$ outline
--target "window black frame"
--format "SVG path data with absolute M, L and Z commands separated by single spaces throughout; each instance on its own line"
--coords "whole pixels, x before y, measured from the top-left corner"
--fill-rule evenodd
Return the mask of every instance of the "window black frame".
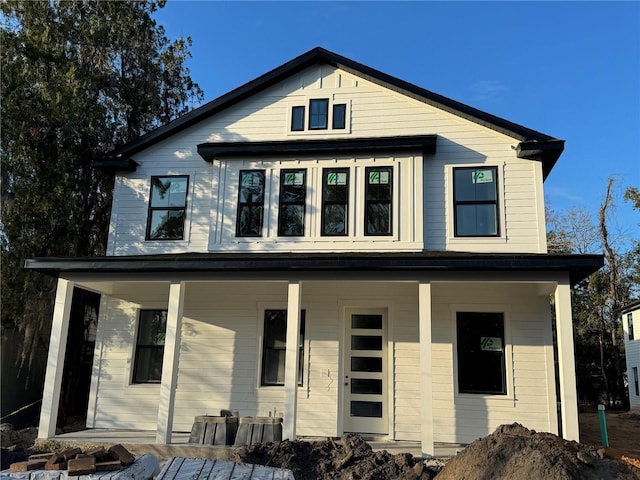
M 287 313 L 287 309 L 265 309 L 263 321 L 263 339 L 261 357 L 261 365 L 260 386 L 284 386 L 284 382 L 269 382 L 265 381 L 265 375 L 267 367 L 267 357 L 269 351 L 280 351 L 286 356 L 286 333 Z M 273 312 L 284 313 L 284 328 L 283 330 L 285 337 L 282 341 L 283 346 L 277 347 L 267 345 L 267 327 L 268 312 Z M 298 386 L 303 386 L 304 382 L 304 347 L 306 331 L 306 310 L 302 309 L 300 313 L 299 347 L 298 370 Z M 283 363 L 283 367 L 286 368 L 286 357 Z
M 299 168 L 301 169 L 284 169 L 280 170 L 280 184 L 278 210 L 278 236 L 287 237 L 300 237 L 304 236 L 306 227 L 306 210 L 307 188 L 307 173 L 306 169 Z M 283 213 L 288 206 L 302 206 L 302 232 L 293 234 L 289 233 L 285 233 L 286 224 L 284 223 L 285 217 Z M 303 175 L 303 180 L 302 189 L 304 193 L 301 200 L 287 200 L 284 194 L 288 187 L 299 187 L 296 185 L 286 185 L 286 174 L 296 174 L 301 172 Z
M 238 202 L 236 220 L 236 237 L 262 237 L 264 224 L 264 207 L 266 192 L 266 170 L 254 169 L 250 169 L 248 170 L 240 170 L 239 174 L 238 189 Z M 243 174 L 254 174 L 259 172 L 262 176 L 262 202 L 252 201 L 241 202 L 242 190 Z M 241 232 L 242 211 L 244 207 L 255 208 L 260 207 L 259 233 L 245 233 Z
M 634 340 L 635 338 L 634 331 L 633 318 L 632 313 L 628 313 L 627 315 L 628 335 L 629 340 Z
M 151 176 L 150 182 L 149 199 L 148 205 L 147 224 L 145 236 L 145 240 L 150 241 L 177 241 L 184 240 L 185 234 L 185 226 L 188 202 L 189 182 L 189 175 L 162 175 L 158 176 Z M 184 206 L 153 206 L 154 196 L 154 184 L 157 182 L 163 182 L 164 179 L 186 179 L 184 199 Z M 152 221 L 154 212 L 161 212 L 159 211 L 174 212 L 182 212 L 182 222 L 181 235 L 174 237 L 152 237 L 151 235 Z
M 162 372 L 163 364 L 164 343 L 160 344 L 159 343 L 147 344 L 140 343 L 140 338 L 144 319 L 146 314 L 152 315 L 157 313 L 164 314 L 165 330 L 165 336 L 166 334 L 167 309 L 141 309 L 138 314 L 138 322 L 136 335 L 136 339 L 133 369 L 131 383 L 134 384 L 156 384 L 161 383 L 161 373 L 160 378 L 149 380 L 149 372 L 147 371 L 145 376 L 146 380 L 137 380 L 140 372 L 141 353 L 145 351 L 160 352 L 160 362 L 159 366 L 160 372 Z
M 340 104 L 332 104 L 332 129 L 337 130 L 341 130 L 346 129 L 346 106 L 345 102 Z
M 364 236 L 393 236 L 393 201 L 394 193 L 393 182 L 394 184 L 393 166 L 378 166 L 374 167 L 365 167 L 365 181 L 364 196 L 365 202 L 364 209 Z M 369 206 L 378 205 L 382 205 L 387 204 L 389 208 L 389 223 L 387 232 L 369 232 Z M 381 183 L 375 184 L 370 184 L 370 173 L 377 170 L 381 172 L 385 171 L 389 173 L 388 183 L 389 187 L 388 198 L 383 198 L 371 190 L 376 185 L 382 185 Z M 376 190 L 380 191 L 379 186 Z M 368 198 L 371 196 L 376 198 Z
M 485 166 L 483 167 L 453 167 L 453 200 L 454 222 L 454 236 L 463 238 L 478 237 L 500 237 L 500 217 L 499 198 L 498 175 L 498 167 L 494 166 Z M 457 200 L 456 176 L 456 172 L 467 171 L 477 171 L 480 170 L 491 170 L 493 173 L 495 192 L 495 200 Z M 478 233 L 472 234 L 463 234 L 459 233 L 458 220 L 458 206 L 477 206 L 479 205 L 494 205 L 495 209 L 495 229 L 497 231 L 493 234 Z
M 349 206 L 350 184 L 350 167 L 344 168 L 323 168 L 322 177 L 322 192 L 321 215 L 321 236 L 349 236 Z M 326 207 L 340 205 L 344 207 L 344 231 L 340 233 L 329 233 L 326 231 L 327 221 Z M 345 201 L 341 200 L 327 199 L 328 188 L 344 188 L 344 193 Z M 331 186 L 328 182 L 329 175 L 333 173 L 338 174 L 346 173 L 346 182 L 345 186 L 336 184 Z
M 640 396 L 640 383 L 638 373 L 638 367 L 632 367 L 633 376 L 634 378 L 635 396 Z
M 329 101 L 328 97 L 323 99 L 310 99 L 309 104 L 308 127 L 309 130 L 327 130 L 329 123 Z M 320 113 L 314 113 L 314 105 L 321 105 L 323 111 Z M 316 124 L 316 119 L 324 119 L 324 121 L 319 125 Z
M 464 394 L 508 395 L 507 394 L 505 323 L 504 312 L 457 312 L 456 317 L 458 392 Z M 501 341 L 500 351 L 485 346 L 486 339 L 499 337 Z M 499 366 L 499 371 L 495 372 L 490 370 Z
M 305 106 L 293 106 L 291 112 L 291 131 L 304 131 L 305 127 Z M 297 117 L 297 111 L 300 114 Z

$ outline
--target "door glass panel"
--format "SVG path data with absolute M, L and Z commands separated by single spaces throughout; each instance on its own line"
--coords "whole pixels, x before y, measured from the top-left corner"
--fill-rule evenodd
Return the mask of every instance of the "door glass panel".
M 382 329 L 382 315 L 371 315 L 359 314 L 357 315 L 352 315 L 352 329 Z
M 356 372 L 382 372 L 382 358 L 378 357 L 351 357 L 351 371 Z
M 351 394 L 373 394 L 378 395 L 382 394 L 382 379 L 355 379 L 355 378 L 351 380 Z
M 382 336 L 377 335 L 373 336 L 359 335 L 352 335 L 351 340 L 351 350 L 382 350 Z
M 373 417 L 382 418 L 382 402 L 353 401 L 351 401 L 351 416 L 362 417 Z

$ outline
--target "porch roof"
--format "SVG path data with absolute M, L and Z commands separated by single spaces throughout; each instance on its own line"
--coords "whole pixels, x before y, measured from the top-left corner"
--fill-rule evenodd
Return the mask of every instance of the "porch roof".
M 25 268 L 53 276 L 69 273 L 119 273 L 244 272 L 439 272 L 514 272 L 568 272 L 572 286 L 600 269 L 604 263 L 603 255 L 539 254 L 497 254 L 424 251 L 409 253 L 370 252 L 361 253 L 192 253 L 153 255 L 68 258 L 34 258 L 25 260 Z

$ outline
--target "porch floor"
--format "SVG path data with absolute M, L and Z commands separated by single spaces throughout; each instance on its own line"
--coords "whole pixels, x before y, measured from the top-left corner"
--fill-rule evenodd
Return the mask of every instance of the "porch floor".
M 156 431 L 133 430 L 96 429 L 89 429 L 80 431 L 55 435 L 54 440 L 74 445 L 91 444 L 122 444 L 133 453 L 139 455 L 147 453 L 155 455 L 161 460 L 173 457 L 202 458 L 226 460 L 231 458 L 234 447 L 188 444 L 190 432 L 172 432 L 172 444 L 155 444 Z M 369 439 L 365 438 L 374 451 L 385 450 L 392 454 L 403 453 L 409 453 L 417 457 L 421 456 L 420 442 L 386 440 L 379 438 Z M 448 458 L 454 456 L 466 446 L 458 444 L 436 443 L 434 456 L 440 458 Z M 311 441 L 326 440 L 326 437 L 301 437 L 300 440 Z

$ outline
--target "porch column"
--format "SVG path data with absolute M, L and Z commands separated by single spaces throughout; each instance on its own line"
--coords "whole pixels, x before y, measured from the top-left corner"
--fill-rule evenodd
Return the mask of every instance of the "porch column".
M 569 440 L 579 441 L 579 433 L 575 365 L 573 331 L 571 306 L 570 285 L 567 277 L 558 282 L 555 292 L 555 305 L 557 340 L 559 368 L 559 389 L 561 405 L 562 429 L 562 437 Z
M 432 404 L 433 400 L 432 375 L 432 309 L 431 282 L 421 281 L 418 285 L 419 315 L 420 366 L 421 404 L 421 450 L 423 456 L 429 456 L 434 454 L 433 421 L 433 415 Z
M 283 428 L 283 439 L 295 440 L 296 436 L 297 399 L 298 383 L 299 353 L 300 312 L 301 310 L 301 290 L 299 281 L 289 281 L 288 288 L 287 325 L 286 338 L 285 373 L 284 407 Z
M 172 428 L 179 359 L 179 354 L 184 301 L 185 286 L 184 282 L 172 281 L 170 286 L 169 295 L 162 371 L 157 422 L 156 443 L 165 444 L 171 444 Z
M 55 436 L 65 355 L 66 350 L 71 308 L 74 286 L 74 282 L 59 278 L 57 284 L 48 355 L 38 431 L 38 438 L 44 439 L 51 438 Z

